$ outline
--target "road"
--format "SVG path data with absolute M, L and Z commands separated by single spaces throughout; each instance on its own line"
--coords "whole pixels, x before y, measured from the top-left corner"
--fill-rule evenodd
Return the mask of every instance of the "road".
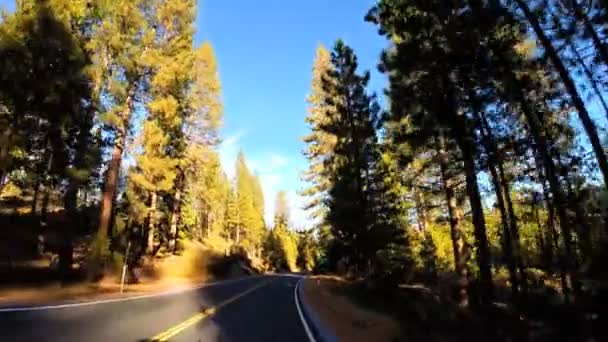
M 279 341 L 310 342 L 295 303 L 294 290 L 299 278 L 294 276 L 264 276 L 220 283 L 198 289 L 167 295 L 113 302 L 103 302 L 95 304 L 31 310 L 15 312 L 0 312 L 0 341 L 64 341 L 68 342 L 99 341 L 261 341 Z

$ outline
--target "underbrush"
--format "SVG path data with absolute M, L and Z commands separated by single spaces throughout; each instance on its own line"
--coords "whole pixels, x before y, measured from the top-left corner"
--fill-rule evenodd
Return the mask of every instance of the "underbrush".
M 218 248 L 218 241 L 203 241 L 203 243 L 191 241 L 185 241 L 183 244 L 183 249 L 180 255 L 174 255 L 159 259 L 155 267 L 158 272 L 158 278 L 163 280 L 170 279 L 188 279 L 200 281 L 227 278 L 251 274 L 255 272 L 247 256 L 239 253 L 234 254 L 230 254 L 222 248 Z

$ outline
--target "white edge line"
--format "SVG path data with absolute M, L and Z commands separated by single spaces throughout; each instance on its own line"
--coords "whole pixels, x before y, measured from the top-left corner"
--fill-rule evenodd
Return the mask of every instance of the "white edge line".
M 207 287 L 218 285 L 223 285 L 250 279 L 256 277 L 244 277 L 242 278 L 213 282 L 200 285 L 193 287 L 171 290 L 159 293 L 133 296 L 124 298 L 115 298 L 103 300 L 71 303 L 53 305 L 26 307 L 0 308 L 0 313 L 20 312 L 31 311 L 36 311 L 56 309 L 85 306 L 128 301 L 173 295 L 196 290 Z
M 305 277 L 302 277 L 298 282 L 296 285 L 294 292 L 294 298 L 299 316 L 302 323 L 306 332 L 308 338 L 310 342 L 316 342 L 316 340 L 313 335 L 307 322 L 306 319 L 303 314 L 299 301 L 298 293 L 298 289 L 300 285 L 305 279 Z

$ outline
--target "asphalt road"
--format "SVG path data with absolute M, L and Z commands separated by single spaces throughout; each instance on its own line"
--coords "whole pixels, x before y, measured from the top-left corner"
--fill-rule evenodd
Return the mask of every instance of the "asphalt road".
M 294 290 L 299 278 L 292 276 L 265 276 L 221 283 L 194 290 L 169 295 L 115 302 L 104 302 L 96 304 L 14 312 L 0 312 L 0 341 L 64 341 L 68 342 L 103 341 L 232 341 L 280 341 L 309 342 L 295 303 Z

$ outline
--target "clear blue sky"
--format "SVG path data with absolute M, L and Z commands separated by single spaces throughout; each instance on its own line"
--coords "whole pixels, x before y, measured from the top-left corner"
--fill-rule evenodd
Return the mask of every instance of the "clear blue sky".
M 225 113 L 224 143 L 220 150 L 224 166 L 229 174 L 233 174 L 235 156 L 239 149 L 243 149 L 253 169 L 261 175 L 266 198 L 267 220 L 272 216 L 275 192 L 281 188 L 289 192 L 294 224 L 299 227 L 307 224 L 306 214 L 299 209 L 303 202 L 295 193 L 304 186 L 299 180 L 300 174 L 306 167 L 306 161 L 300 152 L 305 148 L 300 138 L 307 133 L 305 99 L 310 89 L 311 72 L 315 50 L 320 43 L 331 49 L 336 38 L 341 38 L 354 49 L 358 55 L 361 69 L 372 70 L 372 88 L 381 94 L 385 79 L 375 71 L 381 51 L 385 44 L 372 25 L 364 21 L 365 14 L 373 4 L 374 0 L 313 0 L 301 1 L 267 0 L 252 1 L 244 0 L 209 0 L 200 2 L 197 23 L 197 41 L 210 40 L 216 51 L 224 93 Z
M 301 172 L 306 168 L 306 161 L 300 152 L 305 148 L 300 138 L 308 132 L 304 119 L 306 112 L 306 97 L 310 88 L 311 72 L 315 51 L 320 43 L 331 49 L 336 38 L 341 38 L 355 50 L 359 57 L 360 68 L 372 71 L 371 88 L 381 94 L 385 79 L 375 71 L 381 51 L 385 44 L 372 25 L 364 21 L 365 15 L 375 0 L 316 0 L 296 1 L 274 0 L 198 0 L 196 44 L 208 39 L 214 47 L 218 59 L 223 90 L 225 110 L 224 142 L 220 149 L 223 165 L 229 175 L 233 175 L 235 158 L 239 149 L 244 150 L 251 167 L 262 179 L 266 200 L 267 221 L 271 223 L 276 192 L 281 189 L 288 191 L 292 212 L 292 220 L 296 227 L 308 226 L 309 222 L 305 213 L 300 210 L 303 202 L 297 195 L 297 191 L 305 186 L 299 180 Z M 14 10 L 15 0 L 0 0 L 0 7 Z

